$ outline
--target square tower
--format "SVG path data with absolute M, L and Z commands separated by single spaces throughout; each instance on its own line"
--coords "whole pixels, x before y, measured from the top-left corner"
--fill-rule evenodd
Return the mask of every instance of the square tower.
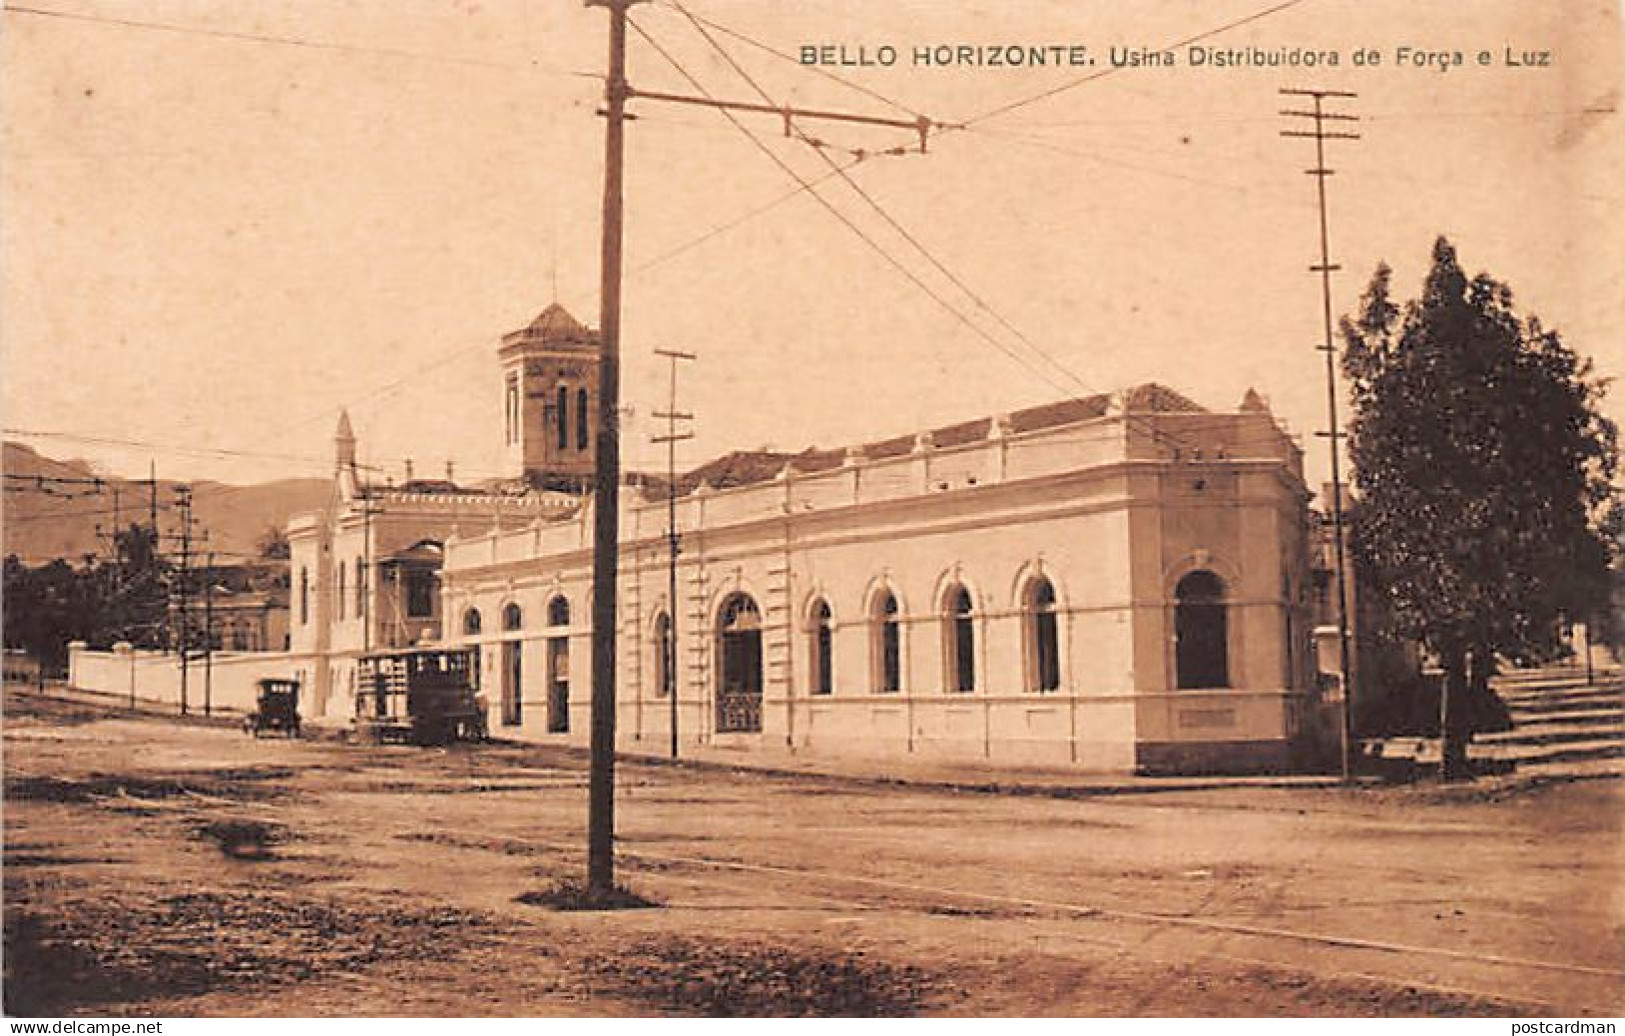
M 526 327 L 503 336 L 499 352 L 503 377 L 505 468 L 508 475 L 537 488 L 582 492 L 592 483 L 595 461 L 595 440 L 598 429 L 600 338 L 597 332 L 582 325 L 557 303 L 551 304 Z

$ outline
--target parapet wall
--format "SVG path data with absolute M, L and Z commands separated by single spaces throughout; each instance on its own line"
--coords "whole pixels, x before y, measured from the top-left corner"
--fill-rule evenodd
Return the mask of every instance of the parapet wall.
M 132 698 L 140 702 L 173 705 L 179 711 L 182 681 L 180 659 L 176 654 L 132 649 L 127 645 L 116 645 L 113 651 L 93 651 L 80 641 L 69 645 L 69 684 L 78 689 Z M 313 655 L 276 652 L 216 652 L 207 666 L 202 658 L 191 659 L 186 676 L 187 711 L 203 712 L 206 704 L 211 711 L 251 711 L 257 698 L 257 681 L 263 678 L 293 678 L 299 666 L 311 667 Z

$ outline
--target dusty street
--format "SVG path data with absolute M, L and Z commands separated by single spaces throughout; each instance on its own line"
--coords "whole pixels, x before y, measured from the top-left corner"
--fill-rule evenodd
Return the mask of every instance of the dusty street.
M 429 750 L 251 738 L 225 726 L 133 715 L 8 692 L 5 721 L 6 1013 L 186 1015 L 1066 1014 L 1091 1015 L 1617 1014 L 1625 1010 L 1625 906 L 1620 895 L 1623 784 L 1616 779 L 1534 785 L 1495 795 L 1425 787 L 1359 791 L 1252 788 L 1068 798 L 984 794 L 627 762 L 619 770 L 621 875 L 659 907 L 606 913 L 563 913 L 519 899 L 583 870 L 585 761 L 569 752 L 508 746 Z

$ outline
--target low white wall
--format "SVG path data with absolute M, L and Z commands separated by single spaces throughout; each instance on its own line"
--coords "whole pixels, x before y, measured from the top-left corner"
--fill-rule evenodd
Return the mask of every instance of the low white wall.
M 177 654 L 135 650 L 121 644 L 112 651 L 93 651 L 76 642 L 69 649 L 69 684 L 75 688 L 137 699 L 141 702 L 181 705 L 181 666 Z M 186 691 L 188 711 L 203 712 L 206 701 L 211 711 L 221 710 L 247 712 L 253 708 L 257 697 L 257 681 L 263 678 L 293 678 L 300 667 L 310 668 L 311 656 L 304 654 L 253 652 L 216 652 L 207 667 L 202 658 L 192 659 L 187 668 Z

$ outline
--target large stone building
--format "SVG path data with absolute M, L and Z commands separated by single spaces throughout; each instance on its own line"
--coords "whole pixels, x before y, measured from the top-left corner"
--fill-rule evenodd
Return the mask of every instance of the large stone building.
M 934 756 L 1120 771 L 1269 770 L 1303 764 L 1325 728 L 1312 659 L 1308 519 L 1300 450 L 1253 392 L 1232 412 L 1213 412 L 1160 385 L 1068 401 L 879 441 L 797 453 L 735 452 L 668 484 L 634 473 L 622 488 L 618 653 L 618 729 L 622 747 L 657 751 L 668 742 L 674 713 L 681 743 L 777 751 Z M 476 647 L 494 734 L 584 744 L 588 737 L 592 505 L 582 490 L 592 470 L 597 336 L 555 306 L 501 342 L 508 480 L 476 489 L 423 480 L 382 488 L 361 477 L 347 423 L 340 424 L 333 504 L 291 523 L 294 655 L 314 659 L 305 675 L 316 714 L 347 715 L 355 655 L 372 648 L 434 641 Z M 681 542 L 675 601 L 669 599 L 668 509 L 673 503 Z

